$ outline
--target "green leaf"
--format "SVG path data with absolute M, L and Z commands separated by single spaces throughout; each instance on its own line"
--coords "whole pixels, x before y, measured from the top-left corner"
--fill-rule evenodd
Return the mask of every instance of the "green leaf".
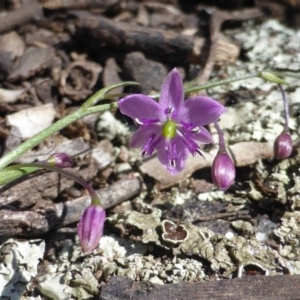
M 16 170 L 15 166 L 13 166 L 4 169 L 0 171 L 0 185 L 6 184 L 13 181 L 14 180 L 26 175 L 30 174 L 42 168 L 38 167 L 25 167 L 17 168 Z

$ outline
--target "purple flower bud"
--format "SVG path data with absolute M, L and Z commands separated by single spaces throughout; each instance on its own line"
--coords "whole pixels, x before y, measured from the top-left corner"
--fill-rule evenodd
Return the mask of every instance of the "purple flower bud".
M 73 167 L 72 166 L 73 163 L 70 157 L 66 154 L 62 152 L 60 153 L 55 153 L 50 156 L 45 162 L 47 164 L 53 167 L 60 168 L 60 169 Z
M 274 153 L 277 158 L 286 158 L 290 156 L 293 150 L 293 146 L 291 137 L 289 132 L 283 131 L 276 139 L 274 143 Z
M 53 166 L 59 168 L 68 168 L 72 166 L 72 161 L 70 157 L 67 154 L 63 153 L 55 153 L 51 155 L 45 162 L 51 166 Z
M 78 224 L 77 229 L 82 251 L 84 253 L 89 252 L 95 249 L 99 244 L 100 239 L 103 233 L 103 229 L 106 216 L 105 210 L 99 205 L 91 204 L 84 212 Z
M 235 168 L 233 163 L 231 159 L 228 154 L 223 152 L 219 152 L 216 156 L 213 163 L 211 171 L 212 180 L 219 188 L 220 189 L 224 191 L 228 189 L 233 183 L 235 178 Z

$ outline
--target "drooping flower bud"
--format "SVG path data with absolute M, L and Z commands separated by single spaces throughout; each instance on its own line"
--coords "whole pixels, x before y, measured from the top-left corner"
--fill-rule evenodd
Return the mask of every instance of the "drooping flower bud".
M 223 191 L 227 190 L 233 183 L 235 179 L 235 167 L 232 160 L 226 152 L 219 152 L 214 159 L 211 171 L 211 174 L 213 182 Z
M 103 229 L 106 216 L 105 209 L 100 205 L 91 204 L 84 212 L 78 224 L 77 229 L 81 247 L 83 253 L 89 252 L 95 249 L 99 244 L 100 239 L 103 233 Z
M 257 75 L 263 79 L 267 80 L 267 81 L 279 84 L 288 85 L 286 86 L 290 85 L 286 81 L 279 77 L 275 74 L 273 73 L 275 72 L 262 71 L 264 72 L 261 72 Z
M 290 156 L 293 150 L 293 145 L 290 133 L 289 126 L 289 109 L 288 100 L 284 91 L 281 85 L 279 83 L 278 86 L 281 92 L 284 104 L 284 110 L 285 120 L 284 129 L 282 133 L 277 137 L 274 143 L 274 153 L 277 158 L 282 158 L 280 159 L 286 158 Z
M 63 153 L 55 153 L 53 154 L 44 162 L 51 166 L 53 166 L 59 168 L 68 168 L 72 166 L 72 161 L 70 157 L 67 154 Z
M 276 139 L 274 143 L 274 153 L 277 158 L 286 158 L 290 156 L 293 150 L 293 146 L 291 137 L 289 132 L 283 131 Z

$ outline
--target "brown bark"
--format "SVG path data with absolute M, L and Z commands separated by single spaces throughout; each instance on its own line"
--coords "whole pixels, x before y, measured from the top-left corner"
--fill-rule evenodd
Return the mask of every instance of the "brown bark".
M 0 210 L 0 218 L 1 222 L 0 231 L 0 236 L 36 236 L 47 232 L 50 230 L 71 224 L 78 221 L 86 208 L 90 203 L 90 196 L 84 196 L 77 199 L 63 203 L 54 204 L 48 207 L 35 211 L 16 211 L 5 209 Z M 141 188 L 141 181 L 137 178 L 121 180 L 111 185 L 107 188 L 103 189 L 97 191 L 104 207 L 109 208 L 114 206 L 138 194 Z
M 99 50 L 103 46 L 120 50 L 124 52 L 135 51 L 141 51 L 146 54 L 158 57 L 163 60 L 179 63 L 188 63 L 203 64 L 207 58 L 209 50 L 209 39 L 195 36 L 187 36 L 179 34 L 173 31 L 167 31 L 121 22 L 113 21 L 101 16 L 95 16 L 78 13 L 77 29 L 80 38 Z M 215 59 L 217 64 L 228 63 L 234 63 L 239 53 L 239 47 L 224 38 L 218 40 Z
M 198 282 L 196 283 L 182 282 L 177 284 L 155 285 L 147 283 L 135 282 L 129 278 L 117 276 L 112 278 L 106 285 L 102 287 L 101 300 L 155 300 L 159 299 L 170 300 L 215 300 L 254 300 L 281 300 L 300 299 L 300 275 L 283 275 L 281 276 L 246 276 L 240 279 L 213 281 Z

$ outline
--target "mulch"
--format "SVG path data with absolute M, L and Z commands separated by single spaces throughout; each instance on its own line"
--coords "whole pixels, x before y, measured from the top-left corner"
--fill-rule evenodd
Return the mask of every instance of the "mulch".
M 300 24 L 300 4 L 293 1 L 274 1 L 270 0 L 252 1 L 191 1 L 169 0 L 162 1 L 112 0 L 97 1 L 93 0 L 61 1 L 41 0 L 5 0 L 0 2 L 0 138 L 2 156 L 26 138 L 19 129 L 9 123 L 7 116 L 16 112 L 30 110 L 39 106 L 50 104 L 54 108 L 52 121 L 60 118 L 79 107 L 82 102 L 100 88 L 126 80 L 134 80 L 141 83 L 140 87 L 121 89 L 117 91 L 150 93 L 159 91 L 162 82 L 169 70 L 176 66 L 188 81 L 194 79 L 200 84 L 204 84 L 211 78 L 212 72 L 243 58 L 242 47 L 222 34 L 225 28 L 239 28 L 244 21 L 260 22 L 271 16 L 296 29 Z M 74 157 L 74 171 L 93 184 L 100 194 L 108 211 L 124 201 L 135 198 L 142 190 L 150 189 L 155 185 L 162 190 L 176 186 L 198 169 L 192 164 L 185 175 L 171 180 L 158 172 L 156 167 L 150 172 L 144 164 L 146 177 L 137 176 L 138 170 L 117 174 L 115 169 L 109 165 L 114 159 L 119 163 L 128 163 L 128 158 L 120 140 L 107 141 L 95 131 L 98 115 L 75 123 L 41 144 L 20 161 L 37 160 L 43 155 L 56 151 L 67 141 L 71 141 L 70 152 Z M 40 172 L 38 176 L 30 176 L 24 181 L 1 187 L 0 204 L 0 218 L 4 220 L 0 228 L 0 235 L 21 238 L 39 237 L 64 226 L 73 226 L 79 219 L 89 200 L 83 191 L 74 186 L 74 182 L 51 173 Z M 107 282 L 101 282 L 101 299 L 274 299 L 299 299 L 299 276 L 271 276 L 244 276 L 240 279 L 159 285 L 137 282 L 125 277 L 114 276 Z M 199 193 L 212 190 L 211 180 L 207 176 L 194 187 Z M 97 148 L 108 155 L 107 161 L 94 161 L 88 149 Z M 260 158 L 269 158 L 271 150 L 260 144 L 260 149 L 255 143 L 254 147 Z M 227 217 L 217 212 L 211 216 L 201 218 L 205 221 Z M 122 152 L 116 158 L 113 154 L 113 146 L 122 147 Z M 117 111 L 112 112 L 120 122 L 128 122 Z M 206 160 L 203 167 L 209 167 L 210 161 Z M 247 161 L 240 166 L 246 166 L 252 163 Z M 236 219 L 243 214 L 237 214 Z

